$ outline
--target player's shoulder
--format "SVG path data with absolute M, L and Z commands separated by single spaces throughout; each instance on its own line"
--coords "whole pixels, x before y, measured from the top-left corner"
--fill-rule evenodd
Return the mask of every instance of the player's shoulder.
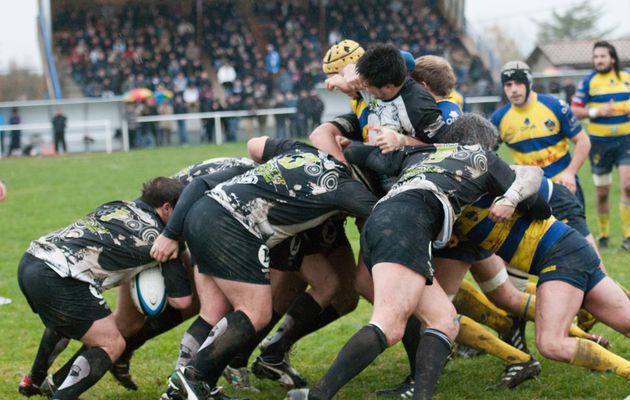
M 508 111 L 512 109 L 512 104 L 508 101 L 507 103 L 498 109 L 493 112 L 490 117 L 491 122 L 496 126 L 498 127 L 501 122 L 505 116 L 508 112 Z
M 555 113 L 564 113 L 568 110 L 568 106 L 566 102 L 551 95 L 543 94 L 537 94 L 538 102 L 550 109 Z

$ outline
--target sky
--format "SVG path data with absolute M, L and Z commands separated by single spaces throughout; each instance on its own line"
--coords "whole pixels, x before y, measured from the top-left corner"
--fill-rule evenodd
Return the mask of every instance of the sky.
M 466 16 L 469 22 L 479 32 L 483 32 L 483 28 L 489 25 L 499 24 L 516 39 L 522 53 L 526 55 L 535 47 L 537 28 L 532 19 L 543 21 L 549 18 L 554 8 L 565 11 L 580 1 L 574 0 L 466 0 Z M 36 18 L 38 11 L 37 0 L 0 0 L 0 5 L 3 11 L 0 15 L 0 73 L 7 71 L 12 62 L 21 67 L 40 72 L 42 68 L 37 41 Z M 630 0 L 592 0 L 592 4 L 603 8 L 605 12 L 601 20 L 602 28 L 616 27 L 610 37 L 630 37 L 630 26 L 627 22 L 627 17 L 630 13 Z

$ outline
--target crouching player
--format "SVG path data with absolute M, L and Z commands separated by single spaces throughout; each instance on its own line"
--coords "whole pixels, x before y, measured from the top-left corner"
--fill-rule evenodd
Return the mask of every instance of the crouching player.
M 132 202 L 118 201 L 107 203 L 73 224 L 33 241 L 20 263 L 18 273 L 19 284 L 33 311 L 38 314 L 46 327 L 53 330 L 57 336 L 81 340 L 85 345 L 65 366 L 64 380 L 58 388 L 48 388 L 55 399 L 74 399 L 94 385 L 107 371 L 124 350 L 125 342 L 102 295 L 102 291 L 119 285 L 141 271 L 158 264 L 149 255 L 151 245 L 169 219 L 182 190 L 182 184 L 169 178 L 158 177 L 145 184 L 140 198 Z M 192 301 L 191 290 L 188 279 L 179 259 L 162 265 L 168 296 L 176 299 L 180 306 L 185 306 Z M 35 388 L 44 380 L 44 376 L 36 376 Z

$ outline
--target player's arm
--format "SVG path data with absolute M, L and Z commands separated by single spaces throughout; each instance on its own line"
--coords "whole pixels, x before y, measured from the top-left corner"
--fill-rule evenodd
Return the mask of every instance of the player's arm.
M 400 151 L 386 154 L 382 154 L 379 147 L 353 143 L 346 147 L 344 154 L 348 162 L 362 168 L 367 168 L 379 173 L 389 176 L 395 176 L 399 174 L 402 167 L 402 163 L 405 157 L 404 152 Z
M 371 212 L 372 209 L 378 200 L 375 195 L 371 192 L 361 183 L 351 178 L 347 178 L 345 179 L 341 179 L 335 197 L 335 202 L 339 208 L 347 212 L 361 220 L 367 218 Z
M 330 121 L 322 124 L 315 128 L 309 137 L 312 145 L 318 149 L 331 155 L 342 162 L 346 162 L 340 140 L 345 137 L 354 140 L 362 141 L 361 130 L 357 116 L 353 113 L 348 113 L 337 116 Z
M 296 148 L 305 148 L 312 149 L 312 146 L 302 142 L 291 139 L 283 139 L 271 138 L 267 136 L 262 136 L 256 138 L 250 139 L 247 144 L 248 152 L 251 159 L 258 163 L 264 163 L 276 156 Z
M 211 189 L 219 183 L 217 173 L 212 175 L 202 176 L 193 179 L 191 183 L 187 185 L 180 196 L 171 216 L 161 234 L 157 237 L 152 246 L 150 253 L 151 257 L 158 261 L 162 262 L 176 258 L 179 250 L 179 245 L 178 241 L 182 236 L 184 221 L 189 210 L 195 202 L 201 198 L 207 190 Z
M 564 171 L 560 174 L 556 180 L 556 182 L 568 188 L 573 193 L 577 191 L 576 179 L 575 177 L 588 156 L 591 148 L 591 143 L 587 134 L 582 130 L 577 134 L 569 139 L 574 143 L 574 153 L 571 162 Z
M 502 222 L 510 218 L 518 205 L 538 192 L 543 175 L 543 170 L 537 167 L 525 166 L 513 166 L 512 169 L 494 153 L 487 153 L 488 159 L 488 169 L 489 173 L 488 192 L 493 195 L 498 196 L 492 204 L 488 217 L 495 222 Z
M 339 90 L 351 98 L 355 98 L 362 87 L 362 84 L 359 76 L 356 70 L 356 64 L 348 64 L 338 73 L 326 79 L 325 84 L 326 89 L 330 91 Z

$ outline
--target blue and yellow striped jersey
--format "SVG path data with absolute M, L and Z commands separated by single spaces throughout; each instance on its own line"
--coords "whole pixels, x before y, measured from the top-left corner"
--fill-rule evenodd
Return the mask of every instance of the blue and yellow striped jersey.
M 456 231 L 481 247 L 498 255 L 515 268 L 533 275 L 538 275 L 544 255 L 556 242 L 560 237 L 570 229 L 567 225 L 557 220 L 553 216 L 545 220 L 534 220 L 517 212 L 510 220 L 502 223 L 495 223 L 487 217 L 493 197 L 486 195 L 473 204 L 465 208 L 456 222 L 455 227 Z
M 588 131 L 592 138 L 596 140 L 609 140 L 619 136 L 630 134 L 630 118 L 628 114 L 630 113 L 630 71 L 621 70 L 619 78 L 614 70 L 606 73 L 599 73 L 595 70 L 588 76 L 580 82 L 575 95 L 572 100 L 572 104 L 583 107 L 594 108 L 602 107 L 612 100 L 613 102 L 614 114 L 607 117 L 598 117 L 590 120 L 588 127 Z
M 461 93 L 454 89 L 453 89 L 446 99 L 458 105 L 459 109 L 463 111 L 467 111 L 467 105 L 465 99 L 465 98 Z
M 368 118 L 369 110 L 368 103 L 362 97 L 358 97 L 351 100 L 351 107 L 358 120 L 359 126 L 364 143 L 368 143 Z
M 570 110 L 568 104 L 551 96 L 530 92 L 531 100 L 526 107 L 515 107 L 509 103 L 493 113 L 490 119 L 499 130 L 501 140 L 508 146 L 511 151 L 513 159 L 516 164 L 537 166 L 542 168 L 546 177 L 552 179 L 563 171 L 571 163 L 571 155 L 569 151 L 569 139 L 578 134 L 582 129 L 580 123 Z
M 460 106 L 455 102 L 448 98 L 440 100 L 437 100 L 437 104 L 441 111 L 443 120 L 444 120 L 446 125 L 451 125 L 458 117 L 462 115 L 462 111 Z

